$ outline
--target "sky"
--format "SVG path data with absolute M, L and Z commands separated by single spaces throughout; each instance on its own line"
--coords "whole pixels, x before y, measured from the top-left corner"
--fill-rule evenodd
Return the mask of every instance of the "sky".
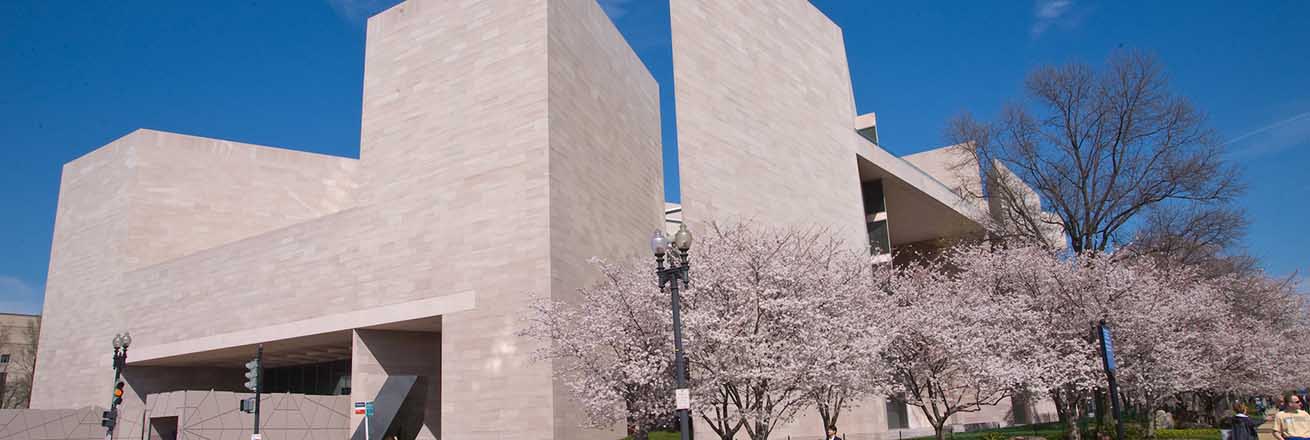
M 394 0 L 263 0 L 192 2 L 134 0 L 70 2 L 10 0 L 0 10 L 0 312 L 38 313 L 42 302 L 62 165 L 140 127 L 358 158 L 365 18 L 398 2 Z M 964 111 L 989 119 L 1007 102 L 1020 98 L 1023 77 L 1036 66 L 1077 62 L 1100 66 L 1114 50 L 1146 50 L 1162 60 L 1174 91 L 1185 96 L 1208 115 L 1209 125 L 1227 139 L 1228 157 L 1242 169 L 1248 192 L 1239 200 L 1252 222 L 1243 246 L 1273 275 L 1310 274 L 1310 239 L 1304 227 L 1310 214 L 1310 31 L 1310 2 L 1089 2 L 1074 0 L 987 2 L 891 2 L 860 0 L 813 0 L 814 4 L 843 29 L 858 112 L 878 112 L 880 142 L 892 153 L 902 155 L 943 145 L 944 122 Z M 672 72 L 668 4 L 666 0 L 604 0 L 600 3 L 661 85 L 666 189 L 668 199 L 678 201 Z

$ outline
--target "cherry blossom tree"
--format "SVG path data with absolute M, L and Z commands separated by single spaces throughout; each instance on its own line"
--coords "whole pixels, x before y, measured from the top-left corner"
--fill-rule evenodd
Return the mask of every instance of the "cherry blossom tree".
M 878 264 L 873 266 L 870 274 L 873 278 L 867 283 L 848 283 L 841 277 L 829 278 L 829 282 L 842 281 L 842 285 L 823 289 L 833 296 L 828 300 L 841 303 L 839 312 L 830 314 L 816 325 L 820 340 L 826 344 L 814 357 L 815 364 L 806 370 L 814 376 L 804 381 L 811 387 L 809 392 L 822 423 L 818 428 L 825 436 L 827 427 L 837 425 L 843 409 L 866 397 L 887 395 L 891 388 L 890 383 L 867 373 L 880 363 L 879 356 L 890 340 L 890 297 L 885 287 L 891 284 L 895 272 L 890 264 Z M 862 269 L 868 262 L 861 258 L 858 263 L 846 262 Z
M 765 440 L 777 426 L 817 401 L 826 423 L 835 423 L 842 407 L 872 389 L 869 382 L 852 371 L 884 346 L 884 336 L 866 321 L 876 287 L 873 258 L 856 245 L 845 243 L 824 229 L 772 228 L 746 223 L 723 225 L 713 223 L 704 226 L 693 255 L 692 284 L 685 297 L 688 357 L 697 396 L 708 399 L 706 403 L 694 402 L 694 409 L 721 439 L 730 439 L 739 428 L 753 440 Z
M 836 424 L 843 410 L 866 397 L 896 394 L 923 412 L 940 439 L 952 416 L 980 410 L 1015 393 L 1049 393 L 1066 426 L 1067 439 L 1078 440 L 1078 403 L 1107 384 L 1093 326 L 1102 319 L 1112 328 L 1121 394 L 1147 413 L 1178 393 L 1268 393 L 1310 382 L 1310 375 L 1285 366 L 1310 362 L 1303 350 L 1287 350 L 1281 342 L 1310 338 L 1310 315 L 1292 284 L 1248 271 L 1218 276 L 1206 269 L 1157 258 L 1126 258 L 1106 253 L 1063 253 L 1042 246 L 960 244 L 933 258 L 902 267 L 874 264 L 870 256 L 824 229 L 772 228 L 750 223 L 712 224 L 700 226 L 692 257 L 690 289 L 683 291 L 684 320 L 693 410 L 721 440 L 732 440 L 742 431 L 753 440 L 766 440 L 777 426 L 812 406 L 826 425 Z M 596 261 L 604 277 L 569 300 L 536 302 L 524 334 L 544 341 L 537 356 L 553 361 L 559 378 L 581 404 L 593 426 L 610 426 L 623 420 L 638 439 L 673 413 L 672 338 L 668 291 L 660 292 L 648 260 L 616 265 Z
M 1288 368 L 1287 365 L 1304 365 L 1310 361 L 1310 355 L 1303 350 L 1289 350 L 1285 341 L 1300 341 L 1310 339 L 1310 318 L 1304 296 L 1297 293 L 1297 284 L 1291 279 L 1276 279 L 1260 274 L 1230 277 L 1215 281 L 1228 307 L 1230 323 L 1222 334 L 1214 335 L 1222 350 L 1217 350 L 1216 377 L 1212 384 L 1216 391 L 1243 394 L 1279 394 L 1285 390 L 1302 387 L 1310 381 L 1310 373 L 1300 368 Z
M 970 284 L 985 290 L 989 280 L 996 280 L 992 295 L 1015 297 L 1007 306 L 1032 325 L 1019 326 L 1039 337 L 1029 339 L 1031 349 L 1016 358 L 1044 368 L 1027 377 L 1030 384 L 1047 387 L 1065 423 L 1068 435 L 1076 439 L 1076 404 L 1094 388 L 1107 386 L 1093 329 L 1096 322 L 1105 319 L 1112 329 L 1121 391 L 1148 414 L 1165 399 L 1183 392 L 1250 392 L 1278 383 L 1294 384 L 1306 378 L 1280 371 L 1269 359 L 1288 359 L 1270 351 L 1270 342 L 1305 335 L 1306 309 L 1293 293 L 1262 277 L 1210 277 L 1203 268 L 1144 258 L 1121 259 L 1111 254 L 1084 253 L 1079 255 L 1059 254 L 1032 247 L 957 250 L 949 260 L 958 279 L 974 279 Z
M 1018 295 L 1039 336 L 1033 349 L 1044 359 L 1038 382 L 1046 386 L 1071 438 L 1078 438 L 1076 402 L 1083 400 L 1093 389 L 1107 387 L 1094 328 L 1099 320 L 1106 320 L 1112 330 L 1120 381 L 1125 393 L 1134 393 L 1149 407 L 1153 400 L 1197 385 L 1201 379 L 1197 366 L 1204 348 L 1201 344 L 1205 329 L 1214 329 L 1215 304 L 1214 295 L 1186 296 L 1195 293 L 1185 289 L 1193 278 L 1184 274 L 1171 274 L 1156 267 L 1150 261 L 1132 262 L 1117 261 L 1110 255 L 1087 252 L 1080 255 L 1060 255 L 1034 248 L 1013 248 L 997 250 L 993 257 L 1010 263 L 1011 294 Z
M 1031 349 L 1040 334 L 1032 325 L 1021 297 L 1009 293 L 1013 282 L 1009 262 L 985 247 L 965 246 L 947 252 L 942 258 L 899 269 L 889 288 L 894 305 L 892 339 L 881 355 L 882 362 L 873 373 L 893 384 L 892 391 L 900 393 L 906 404 L 919 407 L 941 440 L 946 422 L 956 414 L 978 411 L 1032 385 L 1039 378 L 1040 364 L 1035 357 L 1042 353 Z
M 1205 389 L 1213 376 L 1213 363 L 1215 352 L 1214 336 L 1227 330 L 1226 309 L 1218 290 L 1189 267 L 1157 265 L 1153 262 L 1115 263 L 1109 258 L 1101 257 L 1086 263 L 1082 268 L 1092 275 L 1117 280 L 1116 286 L 1124 290 L 1121 300 L 1107 308 L 1115 345 L 1115 357 L 1118 365 L 1116 374 L 1123 394 L 1131 396 L 1138 407 L 1150 415 L 1164 399 L 1181 392 Z M 1154 436 L 1154 417 L 1147 427 L 1147 436 Z
M 581 405 L 592 427 L 606 428 L 625 420 L 629 433 L 637 440 L 645 440 L 651 429 L 666 421 L 674 411 L 673 390 L 672 327 L 668 299 L 657 287 L 649 261 L 635 260 L 619 265 L 593 259 L 604 276 L 596 284 L 580 290 L 577 299 L 569 302 L 542 300 L 532 305 L 527 328 L 522 334 L 545 342 L 536 354 L 538 359 L 553 361 L 557 376 Z
M 870 295 L 891 274 L 886 265 L 877 265 L 859 245 L 847 245 L 826 229 L 770 228 L 751 223 L 705 224 L 692 251 L 691 287 L 683 292 L 684 322 L 694 410 L 721 439 L 732 439 L 742 430 L 753 440 L 766 440 L 775 427 L 813 405 L 818 407 L 825 424 L 835 424 L 843 409 L 863 396 L 882 390 L 866 373 L 886 341 L 874 311 L 883 309 L 880 295 Z M 592 425 L 604 427 L 625 419 L 636 438 L 640 438 L 672 411 L 672 342 L 668 292 L 660 292 L 648 261 L 637 261 L 620 266 L 597 262 L 604 276 L 598 284 L 581 290 L 576 301 L 540 301 L 533 306 L 525 335 L 545 341 L 537 357 L 555 361 L 557 375 L 582 405 Z

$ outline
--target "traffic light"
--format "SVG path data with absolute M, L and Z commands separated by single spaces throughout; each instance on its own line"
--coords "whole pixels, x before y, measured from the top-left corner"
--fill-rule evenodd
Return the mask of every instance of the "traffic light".
M 246 388 L 252 391 L 258 391 L 258 386 L 260 379 L 260 367 L 259 360 L 255 359 L 245 364 L 248 371 L 244 374 L 248 381 L 244 385 Z
M 102 417 L 101 426 L 108 428 L 112 430 L 115 424 L 117 412 L 116 409 L 110 409 L 112 410 L 102 412 Z
M 116 383 L 113 393 L 112 405 L 118 405 L 122 403 L 124 392 L 125 383 L 122 380 Z

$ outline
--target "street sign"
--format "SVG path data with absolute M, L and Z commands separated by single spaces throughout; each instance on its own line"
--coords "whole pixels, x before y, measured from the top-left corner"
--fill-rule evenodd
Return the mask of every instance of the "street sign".
M 359 401 L 361 402 L 354 402 L 354 414 L 359 415 L 365 415 L 367 411 L 366 408 L 366 402 Z
M 681 410 L 690 410 L 690 400 L 689 389 L 683 388 L 681 389 L 676 389 L 675 392 L 676 409 Z
M 365 409 L 365 413 L 366 417 L 372 417 L 374 414 L 374 405 L 372 401 L 367 401 L 366 404 Z
M 260 434 L 252 434 L 251 436 L 251 440 L 262 440 L 262 435 Z
M 1115 364 L 1112 340 L 1110 331 L 1106 322 L 1103 318 L 1099 323 L 1097 328 L 1098 330 L 1105 371 L 1109 388 L 1109 393 L 1116 422 L 1116 440 L 1124 440 L 1125 436 L 1125 430 L 1124 428 L 1118 388 L 1115 371 L 1116 366 Z
M 1106 370 L 1112 373 L 1116 371 L 1116 364 L 1114 356 L 1113 346 L 1109 327 L 1103 324 L 1098 327 L 1100 327 L 1101 337 L 1103 344 L 1102 350 Z

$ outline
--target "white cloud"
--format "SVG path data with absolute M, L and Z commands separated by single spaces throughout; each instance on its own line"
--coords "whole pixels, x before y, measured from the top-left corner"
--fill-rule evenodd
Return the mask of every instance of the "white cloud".
M 0 275 L 0 313 L 40 314 L 42 306 L 42 294 L 40 290 L 20 279 L 12 276 Z
M 1310 145 L 1310 112 L 1305 112 L 1266 125 L 1234 137 L 1224 144 L 1230 148 L 1229 153 L 1236 158 L 1249 158 L 1282 151 L 1293 147 Z
M 1075 27 L 1078 22 L 1078 16 L 1074 13 L 1073 0 L 1036 0 L 1034 13 L 1036 18 L 1030 30 L 1032 38 L 1036 39 L 1053 26 L 1060 25 L 1066 27 Z
M 629 12 L 627 5 L 633 0 L 599 0 L 599 3 L 602 8 L 610 18 L 612 20 L 618 20 Z

